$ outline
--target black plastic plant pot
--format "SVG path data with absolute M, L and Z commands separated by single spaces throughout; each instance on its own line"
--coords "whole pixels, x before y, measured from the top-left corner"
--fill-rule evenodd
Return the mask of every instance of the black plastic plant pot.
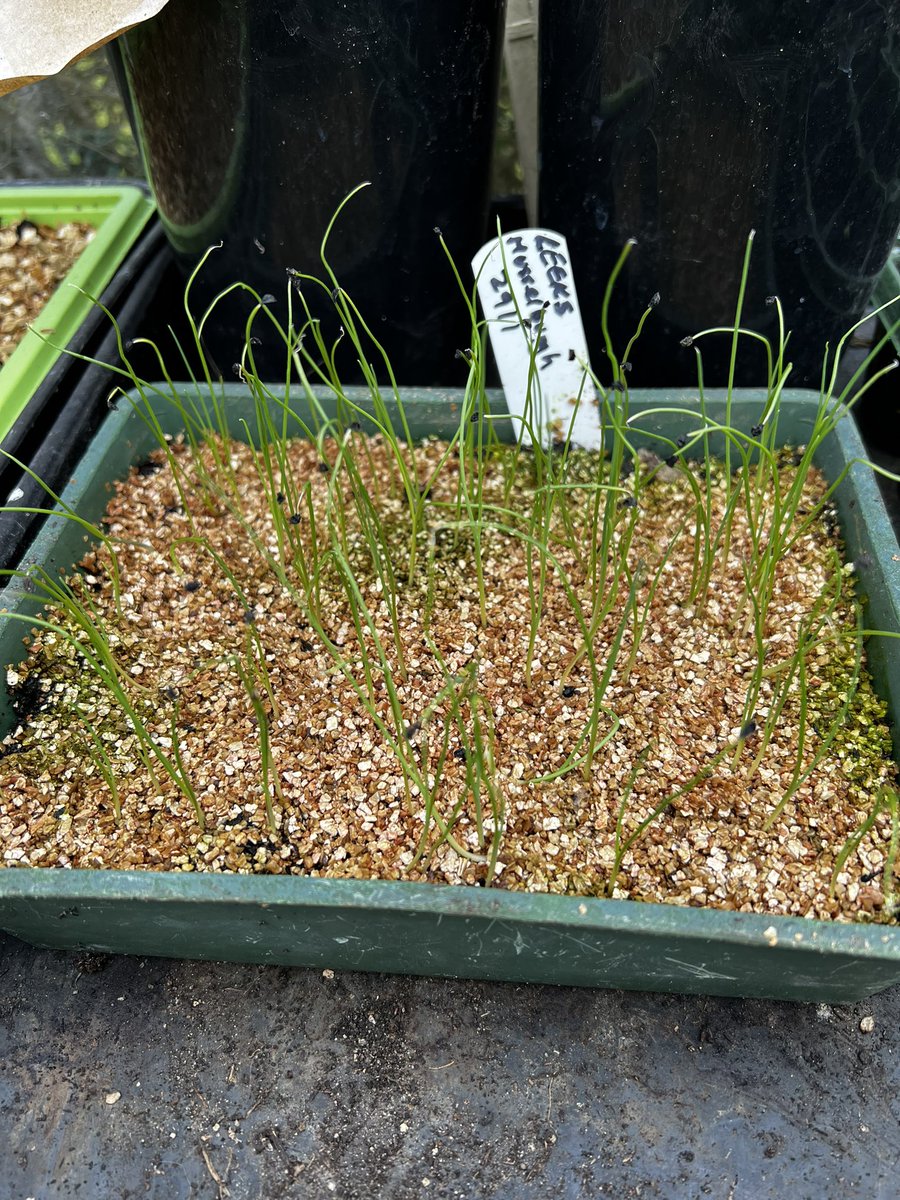
M 324 231 L 341 202 L 364 180 L 371 185 L 356 196 L 339 220 L 328 256 L 337 277 L 388 353 L 400 383 L 464 382 L 464 365 L 453 358 L 456 348 L 468 345 L 469 327 L 457 283 L 434 230 L 440 228 L 456 261 L 464 267 L 486 237 L 489 179 L 505 0 L 312 0 L 253 4 L 240 0 L 172 0 L 158 16 L 119 39 L 113 54 L 162 220 L 187 275 L 208 246 L 222 242 L 196 284 L 195 302 L 199 308 L 237 279 L 274 296 L 273 310 L 286 317 L 286 268 L 323 276 L 319 252 Z M 226 376 L 243 348 L 249 297 L 236 292 L 220 308 L 207 347 Z M 265 342 L 255 350 L 261 373 L 283 374 L 283 349 L 259 330 Z M 303 291 L 314 312 L 339 335 L 328 294 L 310 284 Z
M 854 1001 L 900 981 L 900 930 L 896 925 L 839 923 L 637 902 L 522 893 L 502 889 L 394 882 L 73 869 L 10 867 L 0 868 L 0 928 L 39 946 L 342 969 L 832 1002 Z M 835 494 L 843 534 L 868 599 L 867 620 L 873 628 L 899 629 L 898 549 L 870 469 L 854 464 Z M 87 520 L 98 521 L 108 503 L 109 486 L 152 448 L 152 434 L 131 408 L 125 405 L 106 419 L 63 499 Z M 83 531 L 61 517 L 50 517 L 24 561 L 66 572 L 84 553 Z M 422 392 L 403 396 L 413 436 L 450 435 L 461 392 Z M 895 725 L 900 714 L 900 651 L 894 639 L 872 638 L 868 658 L 876 686 L 888 702 Z M 810 435 L 818 397 L 801 391 L 783 393 L 779 428 L 788 443 L 803 443 Z M 818 465 L 832 480 L 863 451 L 854 425 L 845 421 L 821 446 Z M 749 427 L 766 401 L 762 391 L 735 395 L 731 419 L 740 427 Z M 7 666 L 23 655 L 21 624 L 0 621 L 0 661 Z M 635 392 L 631 410 L 689 403 L 689 394 Z M 230 386 L 225 395 L 234 417 L 253 421 L 253 402 L 245 390 Z M 10 589 L 1 601 L 9 610 L 34 612 L 33 598 Z M 176 433 L 172 404 L 161 402 L 157 412 L 167 431 Z M 655 415 L 656 431 L 674 436 L 677 417 Z M 11 705 L 0 695 L 0 733 L 13 725 Z M 725 411 L 721 394 L 708 396 L 709 416 Z M 298 396 L 293 407 L 311 421 L 309 405 Z M 367 393 L 353 392 L 353 400 L 365 405 Z
M 900 226 L 900 7 L 895 4 L 839 0 L 758 0 L 738 5 L 720 0 L 689 0 L 676 6 L 593 0 L 541 0 L 540 221 L 568 235 L 583 312 L 597 312 L 609 272 L 627 237 L 639 242 L 625 267 L 610 320 L 614 344 L 625 345 L 653 293 L 661 297 L 632 381 L 637 386 L 691 384 L 696 376 L 695 351 L 678 345 L 688 334 L 732 322 L 747 237 L 755 229 L 755 247 L 742 324 L 770 335 L 777 330 L 777 312 L 765 297 L 779 295 L 791 336 L 792 385 L 818 387 L 823 344 L 835 341 L 862 314 Z M 725 383 L 731 348 L 723 341 L 702 347 L 707 381 Z M 757 379 L 764 350 L 747 347 L 740 356 L 738 382 Z M 592 360 L 601 361 L 602 345 L 590 344 Z

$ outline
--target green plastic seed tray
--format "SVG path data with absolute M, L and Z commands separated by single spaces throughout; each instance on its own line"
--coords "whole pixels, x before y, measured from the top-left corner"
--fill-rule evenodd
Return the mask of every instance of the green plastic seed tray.
M 115 273 L 154 211 L 153 201 L 137 186 L 0 187 L 0 224 L 5 225 L 27 219 L 36 224 L 55 226 L 77 221 L 94 227 L 94 236 L 40 313 L 38 327 L 53 344 L 49 344 L 31 327 L 0 371 L 0 439 L 1 443 L 63 350 L 53 348 L 66 346 L 92 308 L 91 296 L 98 298 Z
M 495 888 L 305 878 L 5 867 L 0 870 L 0 929 L 43 947 L 427 975 L 828 1002 L 852 1002 L 900 981 L 900 929 L 895 925 L 838 923 L 648 903 L 521 893 Z M 835 497 L 848 556 L 856 565 L 869 628 L 899 629 L 898 547 L 870 469 L 854 464 Z M 77 469 L 63 499 L 84 517 L 97 522 L 108 501 L 110 484 L 152 449 L 152 435 L 124 401 L 108 418 Z M 51 516 L 25 558 L 55 571 L 67 571 L 84 553 L 83 533 L 71 522 Z M 419 391 L 403 396 L 413 435 L 450 435 L 460 394 Z M 900 709 L 900 653 L 894 638 L 869 641 L 869 660 L 876 686 L 888 701 L 895 726 Z M 807 441 L 817 402 L 812 392 L 784 392 L 779 427 L 789 445 Z M 818 464 L 831 480 L 864 451 L 853 423 L 845 420 L 823 445 Z M 736 426 L 750 429 L 762 408 L 763 392 L 736 392 L 731 416 Z M 21 624 L 0 621 L 0 655 L 5 666 L 23 656 Z M 690 402 L 690 393 L 634 391 L 631 410 Z M 236 416 L 253 417 L 246 389 L 226 387 L 227 402 Z M 160 403 L 159 416 L 167 432 L 176 433 L 172 408 Z M 0 731 L 11 726 L 12 714 L 4 693 L 0 698 Z M 672 417 L 652 417 L 657 430 L 677 436 Z M 11 610 L 28 601 L 10 587 L 2 601 Z M 709 393 L 710 416 L 722 415 L 722 393 Z M 308 418 L 308 407 L 298 399 L 294 406 Z

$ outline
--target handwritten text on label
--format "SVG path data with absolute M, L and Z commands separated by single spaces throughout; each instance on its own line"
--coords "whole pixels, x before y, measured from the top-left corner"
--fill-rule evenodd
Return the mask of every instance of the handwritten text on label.
M 526 420 L 547 444 L 571 433 L 573 444 L 596 448 L 601 440 L 594 390 L 585 375 L 587 348 L 565 237 L 547 229 L 522 229 L 492 240 L 477 253 L 472 264 L 510 414 Z

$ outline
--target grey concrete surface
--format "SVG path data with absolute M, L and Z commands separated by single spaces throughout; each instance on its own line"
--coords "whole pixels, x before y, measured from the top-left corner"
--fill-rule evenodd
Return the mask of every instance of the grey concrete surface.
M 271 1200 L 293 1197 L 544 1200 L 583 1197 L 750 1200 L 895 1199 L 900 1191 L 900 988 L 851 1007 L 833 1007 L 380 976 L 39 951 L 0 935 L 0 1197 L 4 1200 L 138 1200 Z

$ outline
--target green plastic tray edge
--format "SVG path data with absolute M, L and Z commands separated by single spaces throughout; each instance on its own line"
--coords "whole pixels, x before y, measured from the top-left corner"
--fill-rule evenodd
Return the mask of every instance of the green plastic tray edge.
M 39 329 L 48 330 L 53 344 L 43 341 L 32 327 L 0 371 L 0 443 L 91 309 L 94 299 L 99 297 L 154 211 L 155 205 L 145 193 L 133 186 L 106 187 L 22 188 L 0 188 L 0 219 L 4 224 L 26 218 L 53 226 L 78 220 L 95 226 L 95 235 L 39 314 Z

